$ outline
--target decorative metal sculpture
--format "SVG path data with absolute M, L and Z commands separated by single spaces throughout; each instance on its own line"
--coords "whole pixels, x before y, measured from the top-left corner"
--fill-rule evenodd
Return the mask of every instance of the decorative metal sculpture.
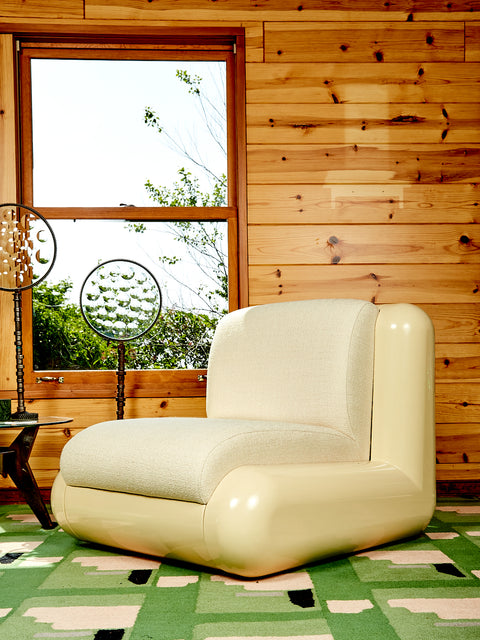
M 22 315 L 21 292 L 35 286 L 47 277 L 54 265 L 57 251 L 56 240 L 52 229 L 46 219 L 33 208 L 19 204 L 6 203 L 0 205 L 0 290 L 13 292 L 14 303 L 16 365 L 16 379 L 18 404 L 17 411 L 10 417 L 14 420 L 36 420 L 39 414 L 26 412 L 24 398 L 24 374 L 22 332 Z
M 161 311 L 162 300 L 160 288 L 152 273 L 137 262 L 123 259 L 104 261 L 90 272 L 83 283 L 80 294 L 80 307 L 86 323 L 99 335 L 107 340 L 118 341 L 117 397 L 117 419 L 123 419 L 125 400 L 125 342 L 141 337 L 153 327 Z

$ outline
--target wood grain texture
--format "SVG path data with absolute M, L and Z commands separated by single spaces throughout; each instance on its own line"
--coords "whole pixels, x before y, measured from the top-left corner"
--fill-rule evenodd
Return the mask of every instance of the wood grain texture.
M 407 145 L 398 144 L 384 145 L 338 145 L 334 146 L 306 144 L 302 145 L 249 145 L 247 152 L 248 172 L 249 184 L 309 183 L 313 184 L 364 183 L 414 183 L 441 184 L 447 182 L 476 183 L 480 181 L 480 145 L 470 144 L 466 146 L 446 144 L 430 145 L 425 144 Z
M 420 306 L 430 317 L 434 325 L 437 349 L 438 354 L 438 349 L 443 349 L 443 343 L 449 343 L 446 347 L 450 347 L 450 343 L 460 344 L 480 343 L 480 304 L 457 304 L 453 305 L 448 304 L 420 304 Z
M 345 225 L 341 226 L 323 225 L 252 225 L 249 229 L 249 261 L 250 265 L 295 264 L 311 265 L 320 264 L 451 264 L 480 263 L 480 234 L 476 225 Z
M 453 424 L 476 423 L 480 423 L 480 384 L 467 382 L 442 382 L 436 384 L 436 420 L 437 424 L 444 424 L 449 423 Z
M 26 394 L 31 400 L 52 398 L 56 400 L 82 398 L 107 398 L 114 397 L 116 391 L 117 379 L 115 371 L 97 371 L 93 387 L 88 371 L 65 370 L 55 371 L 55 375 L 64 377 L 64 384 L 55 381 L 47 382 L 38 382 L 36 377 L 43 376 L 42 372 L 26 371 L 25 380 Z M 165 370 L 160 373 L 158 370 L 127 371 L 125 378 L 125 396 L 131 398 L 157 398 L 168 397 L 173 398 L 186 396 L 191 397 L 205 397 L 206 383 L 198 379 L 198 374 L 205 374 L 206 370 L 178 369 L 180 370 Z
M 438 424 L 436 427 L 436 439 L 437 461 L 440 463 L 455 463 L 460 464 L 480 462 L 480 424 L 462 424 Z
M 247 109 L 248 142 L 255 144 L 289 144 L 310 143 L 334 144 L 349 143 L 353 144 L 380 143 L 463 143 L 467 144 L 480 142 L 480 103 L 467 103 L 419 104 L 414 106 L 409 104 L 344 104 L 250 104 Z
M 0 34 L 0 203 L 17 202 L 17 178 L 16 174 L 17 164 L 16 133 L 15 79 L 14 64 L 14 44 L 12 36 Z M 15 347 L 14 342 L 14 318 L 12 293 L 0 290 L 0 355 L 0 389 L 12 390 L 16 388 Z M 5 330 L 4 327 L 11 327 L 10 331 Z
M 394 23 L 358 22 L 354 25 L 321 22 L 295 23 L 272 22 L 265 25 L 265 62 L 350 62 L 361 63 L 375 61 L 379 63 L 423 61 L 464 62 L 464 22 L 435 22 L 429 23 L 412 21 L 400 24 Z
M 43 18 L 55 19 L 66 18 L 83 18 L 84 6 L 83 0 L 2 0 L 0 7 L 0 17 L 14 17 Z
M 453 381 L 480 381 L 480 345 L 467 343 L 459 344 L 437 344 L 435 353 L 436 355 L 436 380 L 440 382 Z
M 251 184 L 248 189 L 248 218 L 250 224 L 359 224 L 377 224 L 381 223 L 396 224 L 415 223 L 419 224 L 438 223 L 454 223 L 467 224 L 480 222 L 480 185 L 475 184 L 409 185 L 369 184 L 342 185 L 276 184 Z
M 0 7 L 0 19 L 17 27 L 58 32 L 68 23 L 79 31 L 138 33 L 141 28 L 244 26 L 246 33 L 249 234 L 248 238 L 250 303 L 321 297 L 355 297 L 383 303 L 406 301 L 421 305 L 432 318 L 436 333 L 438 479 L 445 482 L 473 482 L 480 477 L 479 442 L 480 400 L 478 373 L 480 336 L 480 284 L 476 230 L 479 208 L 480 3 L 476 0 L 359 0 L 353 4 L 344 0 L 312 0 L 301 4 L 287 0 L 152 0 L 85 0 L 85 17 L 81 0 L 5 0 Z M 90 398 L 79 373 L 74 392 L 85 397 L 60 399 L 60 385 L 46 388 L 29 380 L 28 405 L 44 414 L 66 414 L 76 418 L 66 432 L 60 428 L 41 428 L 32 460 L 40 485 L 49 488 L 57 472 L 60 451 L 70 436 L 93 422 L 115 418 L 115 402 L 110 396 L 117 380 L 111 372 Z M 159 387 L 132 373 L 126 408 L 127 416 L 162 415 L 205 415 L 205 389 L 195 381 L 178 383 L 170 378 Z M 12 396 L 2 385 L 1 397 Z M 192 397 L 181 397 L 183 387 Z
M 480 478 L 480 463 L 469 463 L 461 464 L 454 463 L 450 464 L 436 464 L 436 474 L 437 482 L 450 481 L 474 481 Z M 465 485 L 464 490 L 466 496 L 468 488 Z
M 247 103 L 272 104 L 339 104 L 346 103 L 367 104 L 371 103 L 380 104 L 409 103 L 413 104 L 432 103 L 478 103 L 480 99 L 480 64 L 426 62 L 420 56 L 412 63 L 388 63 L 380 64 L 367 62 L 362 64 L 350 63 L 282 63 L 248 64 L 246 68 L 247 86 Z
M 480 25 L 477 23 L 465 24 L 465 61 L 470 63 L 475 62 L 480 62 Z
M 473 302 L 477 302 L 480 289 L 480 271 L 477 265 L 315 265 L 285 265 L 280 264 L 273 266 L 251 266 L 249 270 L 250 280 L 250 294 L 249 303 L 253 305 L 292 300 L 323 298 L 354 298 L 374 301 L 380 304 L 400 302 L 409 302 L 415 304 L 440 303 L 452 305 Z
M 218 20 L 229 18 L 243 19 L 249 15 L 262 20 L 285 20 L 289 22 L 297 20 L 336 20 L 340 21 L 363 20 L 391 20 L 406 21 L 412 19 L 458 20 L 472 18 L 472 12 L 479 10 L 477 0 L 459 0 L 453 3 L 442 0 L 390 0 L 387 5 L 383 0 L 355 0 L 355 4 L 336 0 L 316 0 L 299 4 L 298 0 L 258 0 L 254 3 L 250 0 L 172 0 L 163 0 L 159 2 L 144 0 L 85 0 L 85 13 L 87 18 L 110 19 L 117 18 L 134 20 L 139 19 L 163 19 L 172 18 L 185 19 L 186 11 L 190 20 L 199 20 L 214 16 Z

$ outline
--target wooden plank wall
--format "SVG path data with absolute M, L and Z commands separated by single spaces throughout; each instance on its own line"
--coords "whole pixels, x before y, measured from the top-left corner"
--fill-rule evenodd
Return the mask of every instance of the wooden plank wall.
M 105 25 L 161 26 L 245 26 L 246 32 L 249 305 L 317 297 L 355 297 L 381 303 L 412 302 L 424 308 L 433 319 L 436 331 L 437 415 L 437 477 L 440 482 L 480 481 L 480 268 L 480 239 L 478 229 L 480 194 L 480 0 L 356 0 L 296 0 L 161 0 L 2 0 L 0 20 L 4 23 Z M 34 451 L 33 464 L 41 485 L 48 488 L 55 474 L 62 445 L 75 431 L 114 414 L 113 400 L 36 400 L 33 404 L 43 413 L 69 414 L 76 419 L 68 428 L 43 428 Z M 203 398 L 137 399 L 127 402 L 127 415 L 204 415 Z

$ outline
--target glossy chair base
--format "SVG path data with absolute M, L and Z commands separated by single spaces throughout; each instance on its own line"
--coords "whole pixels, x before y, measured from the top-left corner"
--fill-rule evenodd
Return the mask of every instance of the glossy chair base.
M 380 309 L 375 330 L 375 345 L 371 459 L 363 462 L 334 462 L 293 464 L 245 465 L 228 472 L 218 484 L 206 504 L 76 486 L 67 486 L 60 472 L 52 490 L 52 507 L 58 521 L 67 532 L 81 539 L 147 554 L 182 560 L 247 577 L 264 576 L 339 554 L 350 553 L 418 534 L 428 525 L 435 507 L 435 448 L 434 425 L 434 342 L 431 321 L 421 310 L 411 305 L 386 305 Z

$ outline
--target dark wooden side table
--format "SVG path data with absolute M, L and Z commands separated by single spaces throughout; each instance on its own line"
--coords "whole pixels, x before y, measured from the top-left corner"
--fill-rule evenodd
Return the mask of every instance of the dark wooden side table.
M 9 475 L 23 496 L 44 529 L 53 529 L 58 525 L 52 519 L 41 496 L 39 488 L 28 462 L 39 427 L 45 425 L 53 425 L 71 422 L 73 418 L 59 417 L 46 417 L 35 420 L 14 420 L 0 421 L 0 429 L 16 429 L 21 428 L 22 430 L 8 447 L 0 447 L 0 473 L 5 478 Z

